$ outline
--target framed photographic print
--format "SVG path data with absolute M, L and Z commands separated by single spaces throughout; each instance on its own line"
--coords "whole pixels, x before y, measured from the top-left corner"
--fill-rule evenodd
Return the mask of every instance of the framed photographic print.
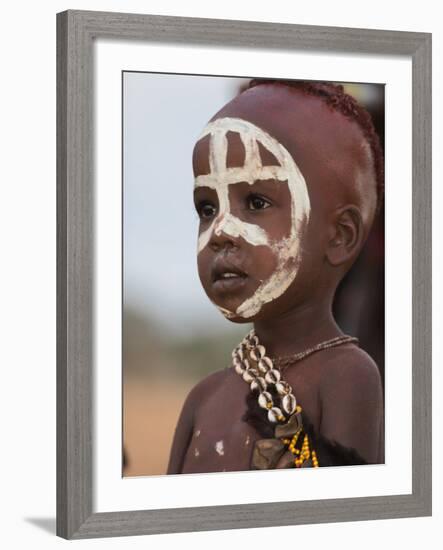
M 431 129 L 431 38 L 429 34 L 77 11 L 58 13 L 58 95 L 57 450 L 57 533 L 65 539 L 222 529 L 429 515 L 431 508 Z

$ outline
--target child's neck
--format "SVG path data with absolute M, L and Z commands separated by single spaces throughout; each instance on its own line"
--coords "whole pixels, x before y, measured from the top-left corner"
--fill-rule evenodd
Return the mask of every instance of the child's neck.
M 321 342 L 343 334 L 332 316 L 332 299 L 328 298 L 321 303 L 301 305 L 272 320 L 258 321 L 254 323 L 255 331 L 260 341 L 265 347 L 267 351 L 267 355 L 275 357 L 292 355 L 303 351 Z

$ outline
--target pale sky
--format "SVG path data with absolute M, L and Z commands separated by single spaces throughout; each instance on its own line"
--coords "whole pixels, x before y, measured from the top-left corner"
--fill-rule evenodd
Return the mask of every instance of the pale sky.
M 170 329 L 186 336 L 189 331 L 233 328 L 206 296 L 198 278 L 196 259 L 198 220 L 193 204 L 192 150 L 197 137 L 209 119 L 228 101 L 235 96 L 244 79 L 141 73 L 124 73 L 124 219 L 123 223 L 124 251 L 124 281 L 125 305 L 134 304 L 159 321 L 167 324 Z

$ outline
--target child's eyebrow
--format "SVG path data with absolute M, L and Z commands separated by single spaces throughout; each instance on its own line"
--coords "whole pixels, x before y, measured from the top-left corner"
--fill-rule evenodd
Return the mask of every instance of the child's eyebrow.
M 278 194 L 279 195 L 283 192 L 288 191 L 288 180 L 283 180 L 269 179 L 265 180 L 257 179 L 249 187 L 255 191 L 259 190 L 263 192 L 269 193 L 274 195 Z
M 273 188 L 283 183 L 287 183 L 288 182 L 287 178 L 286 180 L 276 179 L 274 178 L 262 179 L 259 178 L 254 180 L 253 185 L 259 184 L 265 186 L 269 186 Z
M 201 200 L 209 200 L 213 202 L 218 202 L 218 198 L 216 190 L 208 187 L 198 187 L 194 189 L 193 196 L 193 200 L 195 207 Z
M 215 189 L 208 186 L 196 186 L 195 188 L 194 186 L 193 195 L 195 196 L 199 194 L 209 194 L 214 195 L 216 194 L 216 190 Z

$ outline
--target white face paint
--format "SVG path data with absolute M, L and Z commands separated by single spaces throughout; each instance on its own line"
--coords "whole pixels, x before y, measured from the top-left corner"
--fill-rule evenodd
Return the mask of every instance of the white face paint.
M 208 124 L 200 135 L 199 140 L 209 135 L 209 160 L 210 174 L 195 177 L 195 187 L 205 186 L 214 189 L 217 194 L 219 205 L 219 212 L 208 228 L 198 238 L 198 254 L 210 243 L 213 232 L 218 236 L 222 233 L 236 238 L 240 237 L 254 246 L 263 245 L 268 246 L 277 258 L 277 268 L 267 280 L 263 281 L 251 297 L 247 299 L 233 312 L 217 306 L 227 318 L 238 317 L 248 318 L 257 314 L 263 305 L 282 295 L 294 280 L 297 273 L 300 260 L 300 237 L 309 219 L 310 203 L 306 183 L 303 176 L 291 155 L 276 139 L 252 123 L 239 118 L 220 118 Z M 255 181 L 274 179 L 278 182 L 287 182 L 291 198 L 291 229 L 289 237 L 277 241 L 272 239 L 264 229 L 258 225 L 245 222 L 232 214 L 230 208 L 228 187 L 240 182 L 246 182 L 252 185 Z M 245 149 L 245 163 L 243 167 L 227 167 L 228 138 L 227 132 L 235 132 L 239 134 Z M 277 159 L 278 165 L 263 166 L 259 150 L 259 143 Z

